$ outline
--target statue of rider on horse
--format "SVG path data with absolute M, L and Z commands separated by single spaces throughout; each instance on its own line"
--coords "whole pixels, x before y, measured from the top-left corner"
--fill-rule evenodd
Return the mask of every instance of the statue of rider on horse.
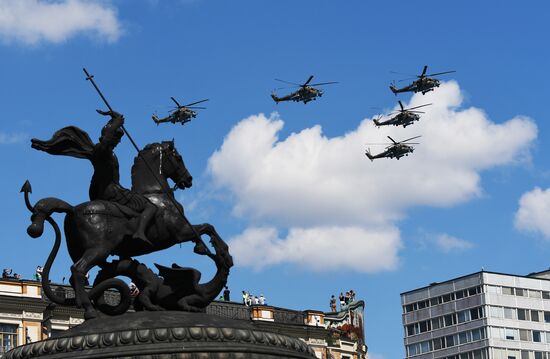
M 132 189 L 125 189 L 119 182 L 119 165 L 114 150 L 124 134 L 124 117 L 111 109 L 106 112 L 97 112 L 111 117 L 103 128 L 98 143 L 93 143 L 86 132 L 74 126 L 65 127 L 56 132 L 49 140 L 32 139 L 32 147 L 50 154 L 70 156 L 90 160 L 94 170 L 89 190 L 90 201 L 73 206 L 58 198 L 44 198 L 32 205 L 29 199 L 30 183 L 25 183 L 22 190 L 25 194 L 25 202 L 32 214 L 27 232 L 33 239 L 42 235 L 45 220 L 53 227 L 56 234 L 55 244 L 44 267 L 42 282 L 45 294 L 55 303 L 83 307 L 86 320 L 97 316 L 97 310 L 113 315 L 125 312 L 130 305 L 129 287 L 121 280 L 114 277 L 122 275 L 130 277 L 134 283 L 141 283 L 140 294 L 135 300 L 134 308 L 145 310 L 167 310 L 204 311 L 207 305 L 215 299 L 226 283 L 230 268 L 233 263 L 226 244 L 217 233 L 213 226 L 207 223 L 192 225 L 185 219 L 183 208 L 175 199 L 173 192 L 176 188 L 183 189 L 192 187 L 192 178 L 174 144 L 174 140 L 149 144 L 139 151 L 132 167 Z M 163 279 L 132 257 L 165 249 L 176 244 L 189 241 L 195 242 L 194 253 L 208 256 L 216 263 L 217 271 L 211 282 L 199 284 L 200 272 L 173 264 L 171 268 L 158 265 Z M 50 215 L 55 212 L 65 213 L 64 228 L 68 251 L 73 261 L 70 282 L 75 291 L 75 298 L 62 298 L 50 288 L 49 271 L 61 243 L 61 231 Z M 109 289 L 119 290 L 121 299 L 117 306 L 111 306 L 105 303 L 103 293 Z M 101 268 L 91 290 L 85 289 L 86 273 L 96 265 Z M 213 254 L 200 238 L 204 233 L 208 236 L 214 249 Z M 116 255 L 120 258 L 112 262 L 106 262 L 109 255 Z M 175 183 L 173 190 L 168 182 L 168 178 Z

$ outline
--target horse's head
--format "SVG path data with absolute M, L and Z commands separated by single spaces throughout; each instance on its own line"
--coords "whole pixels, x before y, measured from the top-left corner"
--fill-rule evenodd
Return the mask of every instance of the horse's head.
M 192 185 L 192 176 L 186 168 L 181 155 L 180 155 L 175 147 L 174 140 L 170 141 L 164 141 L 159 144 L 160 167 L 159 171 L 167 178 L 169 178 L 181 189 L 190 188 Z

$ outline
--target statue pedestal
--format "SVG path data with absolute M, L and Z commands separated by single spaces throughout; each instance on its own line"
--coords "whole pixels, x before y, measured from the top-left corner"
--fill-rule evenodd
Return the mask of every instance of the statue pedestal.
M 113 317 L 102 317 L 90 320 L 65 332 L 60 336 L 18 347 L 5 354 L 4 359 L 43 358 L 77 358 L 82 359 L 95 358 L 208 359 L 212 358 L 223 359 L 261 359 L 289 358 L 311 359 L 316 357 L 311 348 L 302 340 L 284 335 L 257 330 L 252 322 L 228 319 L 207 314 L 164 311 L 158 312 L 136 312 Z

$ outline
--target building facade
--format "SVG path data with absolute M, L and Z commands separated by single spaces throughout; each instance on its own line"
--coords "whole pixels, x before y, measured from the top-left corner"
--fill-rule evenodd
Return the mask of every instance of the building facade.
M 406 358 L 427 359 L 550 359 L 550 271 L 535 273 L 525 276 L 482 271 L 400 294 L 403 314 L 405 354 Z
M 313 310 L 299 311 L 277 307 L 256 305 L 248 306 L 235 302 L 215 301 L 207 309 L 208 314 L 239 320 L 253 321 L 255 327 L 259 329 L 289 335 L 302 339 L 313 348 L 318 358 L 325 359 L 364 359 L 368 358 L 364 340 L 363 317 L 364 301 L 353 302 L 342 311 L 335 313 L 327 313 Z M 77 308 L 55 305 L 47 300 L 38 281 L 11 279 L 0 279 L 0 356 L 17 346 L 55 336 L 83 322 L 83 312 Z M 71 297 L 75 295 L 69 286 L 53 284 L 52 288 L 62 296 Z M 117 293 L 107 294 L 106 300 L 116 300 Z

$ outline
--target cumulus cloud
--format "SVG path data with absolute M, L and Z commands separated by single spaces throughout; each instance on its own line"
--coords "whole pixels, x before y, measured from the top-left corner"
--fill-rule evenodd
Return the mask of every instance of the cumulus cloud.
M 456 237 L 451 236 L 447 234 L 443 233 L 444 234 L 439 234 L 433 238 L 434 244 L 442 251 L 446 253 L 461 251 L 467 250 L 473 248 L 473 243 Z
M 14 134 L 0 132 L 0 145 L 2 145 L 18 143 L 24 140 L 28 137 L 26 134 L 20 133 L 12 133 Z
M 550 188 L 543 190 L 537 187 L 535 189 L 522 195 L 519 201 L 519 208 L 515 216 L 515 224 L 516 228 L 522 231 L 542 234 L 545 238 L 550 240 Z
M 358 227 L 328 227 L 294 228 L 290 229 L 286 237 L 281 239 L 276 228 L 272 227 L 253 227 L 246 230 L 241 234 L 232 239 L 230 246 L 232 254 L 239 259 L 239 265 L 250 266 L 259 269 L 284 262 L 296 264 L 317 271 L 329 271 L 344 267 L 350 269 L 361 272 L 372 272 L 395 269 L 398 261 L 397 253 L 401 246 L 399 232 L 396 228 L 387 228 L 378 230 Z
M 282 139 L 278 135 L 285 123 L 275 114 L 269 117 L 262 114 L 251 116 L 238 123 L 226 137 L 220 149 L 210 157 L 208 169 L 218 187 L 229 191 L 235 199 L 233 210 L 235 215 L 258 222 L 267 223 L 290 230 L 287 238 L 270 237 L 267 256 L 274 255 L 274 264 L 283 261 L 309 263 L 306 252 L 293 251 L 294 256 L 279 257 L 278 244 L 295 248 L 298 242 L 309 243 L 312 247 L 325 245 L 323 231 L 333 228 L 360 228 L 366 233 L 353 236 L 355 245 L 349 251 L 369 259 L 369 271 L 384 270 L 395 267 L 394 257 L 401 245 L 400 239 L 393 239 L 387 247 L 368 234 L 375 228 L 391 233 L 397 232 L 395 226 L 411 207 L 420 206 L 448 207 L 467 201 L 481 195 L 480 174 L 482 170 L 529 160 L 529 147 L 537 135 L 537 127 L 530 119 L 519 116 L 500 123 L 492 122 L 483 110 L 473 107 L 460 109 L 463 99 L 457 82 L 443 83 L 438 90 L 425 96 L 418 94 L 413 96 L 408 106 L 432 103 L 419 122 L 404 129 L 395 127 L 376 129 L 370 119 L 362 120 L 356 128 L 343 135 L 329 138 L 322 133 L 321 126 L 316 125 Z M 402 140 L 419 134 L 423 136 L 413 155 L 399 160 L 381 159 L 370 163 L 364 154 L 365 143 L 387 142 L 388 135 L 397 140 Z M 329 251 L 318 253 L 319 262 L 327 263 L 333 258 Z M 380 245 L 385 252 L 373 258 L 369 256 L 372 248 Z M 311 229 L 318 239 L 308 236 L 301 239 L 295 233 L 304 234 Z M 232 248 L 250 237 L 243 235 L 235 238 Z M 367 268 L 347 265 L 342 261 L 340 266 L 360 270 Z M 345 237 L 339 236 L 333 239 L 344 243 Z M 272 264 L 263 256 L 259 261 Z M 373 146 L 372 152 L 384 150 Z M 236 256 L 238 264 L 244 254 Z M 252 265 L 249 257 L 243 263 Z M 306 232 L 294 232 L 298 227 Z
M 122 30 L 114 8 L 108 5 L 105 1 L 89 0 L 0 0 L 0 38 L 5 42 L 21 42 L 25 44 L 35 44 L 41 42 L 61 43 L 78 34 L 84 34 L 91 35 L 109 42 L 115 42 L 120 36 Z

